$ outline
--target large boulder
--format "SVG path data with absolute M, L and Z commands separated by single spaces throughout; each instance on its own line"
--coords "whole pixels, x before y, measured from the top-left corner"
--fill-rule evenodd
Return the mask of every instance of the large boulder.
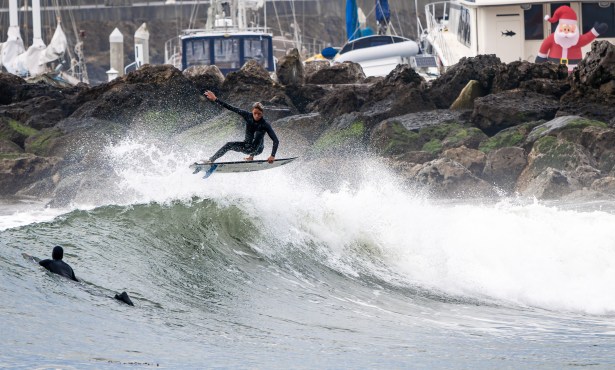
M 493 135 L 506 128 L 528 122 L 544 119 L 548 120 L 554 118 L 559 108 L 559 102 L 554 98 L 532 92 L 517 89 L 495 94 L 491 94 L 481 98 L 477 98 L 474 103 L 475 106 L 472 114 L 472 118 L 475 125 L 489 135 Z
M 425 80 L 412 68 L 408 65 L 398 65 L 395 69 L 388 74 L 384 79 L 380 80 L 372 85 L 366 98 L 365 104 L 361 110 L 365 116 L 370 117 L 371 123 L 377 123 L 385 119 L 402 115 L 409 113 L 431 110 L 435 109 L 435 105 L 429 100 L 426 89 L 427 85 Z
M 319 112 L 329 120 L 333 119 L 347 113 L 356 112 L 360 111 L 365 104 L 369 97 L 370 89 L 368 85 L 358 84 L 354 85 L 344 85 L 330 90 L 323 96 L 319 99 L 307 105 L 307 110 L 313 112 Z
M 55 170 L 62 158 L 52 157 L 40 157 L 29 154 L 24 154 L 8 157 L 4 157 L 0 155 L 0 196 L 11 196 L 21 189 L 51 175 Z
M 516 189 L 519 193 L 527 197 L 534 197 L 538 199 L 558 199 L 570 194 L 581 189 L 582 187 L 579 181 L 569 176 L 567 172 L 551 168 L 547 168 L 527 183 L 521 183 L 523 184 Z
M 593 42 L 591 50 L 573 71 L 571 75 L 571 90 L 561 98 L 561 112 L 557 115 L 577 115 L 608 122 L 615 116 L 615 45 L 605 40 Z
M 480 177 L 493 184 L 507 191 L 513 190 L 519 176 L 527 164 L 527 160 L 524 149 L 518 147 L 503 147 L 492 151 L 487 154 L 483 172 Z
M 130 124 L 135 117 L 151 111 L 171 111 L 178 112 L 198 110 L 201 105 L 200 93 L 192 83 L 177 69 L 169 65 L 154 65 L 146 64 L 139 69 L 105 84 L 99 85 L 81 93 L 76 99 L 84 103 L 70 116 L 75 119 L 95 118 Z M 168 122 L 169 125 L 176 123 L 182 124 L 183 122 Z
M 525 82 L 529 82 L 538 79 L 552 81 L 566 81 L 568 77 L 567 67 L 565 65 L 549 63 L 533 63 L 526 61 L 516 61 L 503 65 L 495 76 L 493 81 L 492 92 L 495 93 L 519 88 Z
M 218 67 L 214 65 L 196 65 L 189 67 L 183 71 L 184 76 L 202 93 L 207 90 L 210 90 L 218 94 L 224 82 L 224 76 Z
M 467 169 L 474 175 L 478 177 L 481 175 L 485 166 L 486 159 L 486 155 L 482 152 L 478 150 L 468 148 L 464 146 L 448 149 L 442 153 L 441 158 L 447 158 L 452 160 L 463 165 Z
M 441 158 L 417 166 L 414 170 L 416 173 L 412 179 L 422 185 L 427 187 L 429 191 L 438 196 L 453 198 L 462 198 L 491 197 L 496 195 L 493 187 L 483 180 L 473 175 L 469 170 L 459 163 L 453 160 L 446 158 Z
M 345 62 L 341 63 L 335 64 L 329 66 L 325 66 L 307 74 L 305 81 L 308 84 L 353 84 L 360 83 L 365 79 L 365 75 L 361 67 L 358 63 L 350 62 Z
M 442 75 L 432 82 L 428 95 L 430 99 L 434 103 L 436 107 L 442 109 L 449 108 L 470 80 L 477 80 L 485 94 L 490 92 L 495 77 L 504 64 L 494 55 L 478 55 L 480 56 L 469 58 L 462 58 L 459 62 L 449 69 Z
M 278 63 L 276 73 L 278 82 L 285 86 L 292 86 L 303 85 L 305 78 L 305 74 L 303 64 L 298 50 L 294 48 L 281 58 Z

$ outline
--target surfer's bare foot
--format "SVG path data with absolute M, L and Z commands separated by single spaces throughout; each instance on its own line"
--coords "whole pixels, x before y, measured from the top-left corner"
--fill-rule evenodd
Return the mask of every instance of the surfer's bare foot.
M 254 157 L 253 156 L 249 156 L 243 159 L 247 160 L 245 161 L 253 161 Z

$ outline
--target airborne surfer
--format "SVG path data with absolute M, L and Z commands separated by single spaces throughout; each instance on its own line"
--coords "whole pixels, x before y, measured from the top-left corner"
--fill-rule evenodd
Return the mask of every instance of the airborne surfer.
M 264 146 L 264 136 L 266 132 L 273 142 L 271 154 L 267 160 L 268 163 L 273 163 L 275 159 L 275 155 L 278 147 L 279 141 L 272 127 L 263 117 L 263 105 L 258 102 L 253 105 L 251 112 L 240 109 L 218 99 L 214 93 L 208 90 L 204 94 L 207 99 L 211 101 L 219 104 L 225 108 L 240 115 L 246 121 L 245 136 L 244 141 L 228 142 L 217 151 L 214 155 L 209 158 L 208 162 L 212 163 L 225 154 L 229 150 L 241 152 L 249 156 L 244 159 L 247 161 L 252 161 L 256 155 L 262 153 Z

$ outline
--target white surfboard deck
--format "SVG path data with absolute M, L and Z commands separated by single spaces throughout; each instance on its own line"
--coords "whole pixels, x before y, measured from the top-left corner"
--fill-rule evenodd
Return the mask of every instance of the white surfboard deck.
M 190 165 L 189 168 L 193 170 L 193 174 L 203 171 L 205 173 L 204 177 L 207 178 L 214 172 L 227 173 L 248 172 L 264 170 L 278 167 L 289 163 L 298 157 L 293 157 L 291 158 L 275 159 L 273 163 L 268 163 L 267 160 L 240 161 L 226 162 L 202 163 L 195 163 Z

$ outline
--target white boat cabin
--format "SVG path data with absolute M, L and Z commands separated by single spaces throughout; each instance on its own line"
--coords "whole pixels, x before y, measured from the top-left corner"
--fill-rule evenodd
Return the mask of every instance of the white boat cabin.
M 264 32 L 237 31 L 229 33 L 204 31 L 192 31 L 180 36 L 181 44 L 181 70 L 196 65 L 216 65 L 224 75 L 232 71 L 239 70 L 248 60 L 255 60 L 271 73 L 275 70 L 275 66 L 273 54 L 272 35 Z
M 547 37 L 555 30 L 557 23 L 553 24 L 545 20 L 545 16 L 551 16 L 558 7 L 565 5 L 570 7 L 576 12 L 581 34 L 590 31 L 596 22 L 608 24 L 608 30 L 597 38 L 600 40 L 605 39 L 615 44 L 615 0 L 597 1 L 573 1 L 569 2 L 525 0 L 453 0 L 455 1 L 430 3 L 426 6 L 427 28 L 424 32 L 424 40 L 434 48 L 433 52 L 438 55 L 443 66 L 453 65 L 463 57 L 472 57 L 481 54 L 495 54 L 503 62 L 508 63 L 518 60 L 525 60 L 534 62 L 542 42 Z M 584 54 L 591 49 L 591 43 L 582 49 Z

